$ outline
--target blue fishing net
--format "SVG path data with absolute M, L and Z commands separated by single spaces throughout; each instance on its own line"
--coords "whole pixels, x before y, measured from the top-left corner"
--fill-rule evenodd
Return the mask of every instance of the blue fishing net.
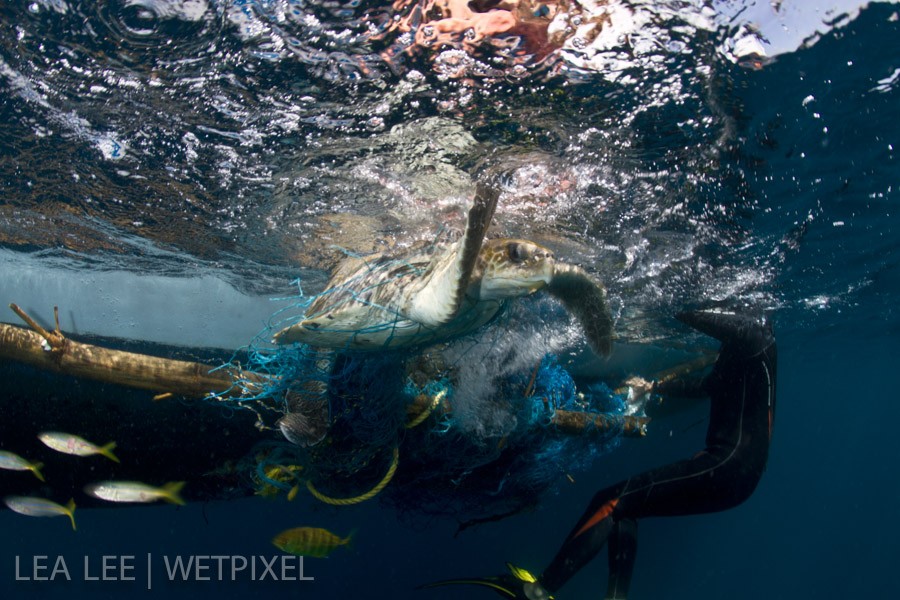
M 524 368 L 506 369 L 483 382 L 481 393 L 474 395 L 457 375 L 461 361 L 499 371 L 469 348 L 488 354 L 496 349 L 478 342 L 476 333 L 470 346 L 457 343 L 453 352 L 443 346 L 429 349 L 393 349 L 380 352 L 322 351 L 300 344 L 281 346 L 270 344 L 272 334 L 289 321 L 280 313 L 247 350 L 246 364 L 224 366 L 235 372 L 235 389 L 215 397 L 216 402 L 257 412 L 260 429 L 272 429 L 272 437 L 245 460 L 242 468 L 251 484 L 262 494 L 293 493 L 306 485 L 329 499 L 370 499 L 366 494 L 375 488 L 379 499 L 407 516 L 447 516 L 467 525 L 492 520 L 533 507 L 556 484 L 589 467 L 595 458 L 612 450 L 621 439 L 622 428 L 592 429 L 590 425 L 577 433 L 561 429 L 554 418 L 561 411 L 621 416 L 625 400 L 600 383 L 579 391 L 574 380 L 551 354 Z M 302 296 L 294 308 L 301 310 L 313 300 Z M 389 481 L 381 490 L 387 472 Z M 285 420 L 291 423 L 285 434 Z
M 451 412 L 435 418 L 432 425 L 409 430 L 402 444 L 410 450 L 403 454 L 404 462 L 386 495 L 385 501 L 407 513 L 445 516 L 455 518 L 463 524 L 471 524 L 514 514 L 536 505 L 544 494 L 565 478 L 588 468 L 595 458 L 612 450 L 621 439 L 622 429 L 586 430 L 578 434 L 563 431 L 554 424 L 553 415 L 560 410 L 621 415 L 624 410 L 624 401 L 601 384 L 585 394 L 579 394 L 571 376 L 549 355 L 544 359 L 533 373 L 523 373 L 506 378 L 493 401 L 496 409 L 512 415 L 511 427 L 504 432 L 482 437 L 459 425 L 459 416 Z

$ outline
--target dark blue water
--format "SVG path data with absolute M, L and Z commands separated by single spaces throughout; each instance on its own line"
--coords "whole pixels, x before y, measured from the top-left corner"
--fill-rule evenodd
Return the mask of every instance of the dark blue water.
M 281 294 L 298 271 L 321 283 L 315 219 L 335 211 L 379 218 L 379 231 L 396 235 L 434 221 L 433 207 L 482 155 L 496 153 L 516 167 L 521 192 L 508 197 L 505 228 L 556 242 L 567 257 L 603 275 L 610 289 L 623 341 L 647 350 L 704 343 L 673 324 L 670 314 L 688 304 L 755 305 L 771 310 L 779 340 L 779 403 L 769 467 L 751 500 L 721 514 L 643 521 L 632 598 L 896 598 L 900 492 L 897 391 L 900 273 L 897 148 L 900 143 L 900 7 L 876 2 L 810 45 L 781 54 L 758 70 L 737 66 L 715 52 L 728 27 L 690 41 L 694 54 L 673 59 L 655 71 L 638 64 L 639 84 L 614 89 L 602 79 L 534 75 L 519 105 L 507 80 L 469 83 L 434 76 L 422 53 L 368 78 L 356 76 L 360 62 L 316 61 L 312 50 L 370 57 L 372 48 L 326 44 L 297 19 L 277 20 L 272 2 L 244 22 L 234 16 L 250 3 L 213 3 L 203 19 L 160 19 L 143 34 L 139 3 L 40 3 L 12 3 L 2 9 L 3 53 L 0 65 L 0 241 L 6 262 L 1 300 L 14 302 L 26 289 L 16 276 L 27 270 L 57 297 L 33 299 L 35 311 L 64 301 L 78 314 L 96 305 L 60 273 L 91 281 L 93 273 L 146 274 L 163 277 L 214 276 L 249 294 Z M 690 455 L 702 446 L 704 406 L 654 423 L 647 439 L 631 440 L 546 496 L 536 510 L 453 535 L 457 524 L 449 519 L 407 519 L 377 502 L 335 510 L 303 496 L 293 503 L 256 498 L 174 507 L 78 510 L 78 533 L 60 519 L 31 519 L 0 511 L 0 588 L 3 598 L 48 597 L 310 597 L 471 598 L 476 591 L 412 589 L 421 583 L 454 576 L 500 573 L 506 560 L 537 570 L 545 566 L 595 491 L 643 469 Z M 269 540 L 281 529 L 307 524 L 355 535 L 354 544 L 325 560 L 306 559 L 303 572 L 315 581 L 167 581 L 164 556 L 276 556 Z M 118 336 L 178 343 L 161 328 L 143 335 L 122 289 L 102 291 Z M 597 598 L 605 588 L 605 551 L 558 594 L 559 598 Z M 103 556 L 134 556 L 135 582 L 84 581 L 84 559 L 96 575 Z M 51 571 L 57 556 L 64 557 L 73 581 L 24 581 L 38 555 Z M 119 40 L 98 30 L 118 10 L 131 27 Z M 655 103 L 652 84 L 671 84 L 682 79 L 676 101 Z M 392 95 L 414 67 L 424 73 L 424 88 Z M 430 135 L 401 127 L 431 117 L 444 119 Z M 302 39 L 304 55 L 271 45 L 278 26 L 286 43 Z M 314 11 L 337 32 L 344 19 L 317 6 Z M 204 298 L 189 297 L 179 306 L 202 315 Z M 209 345 L 225 347 L 223 329 L 212 323 Z M 702 80 L 692 71 L 702 62 L 718 76 Z M 270 28 L 252 35 L 238 26 Z M 126 72 L 135 84 L 113 83 Z M 167 36 L 192 42 L 165 45 Z

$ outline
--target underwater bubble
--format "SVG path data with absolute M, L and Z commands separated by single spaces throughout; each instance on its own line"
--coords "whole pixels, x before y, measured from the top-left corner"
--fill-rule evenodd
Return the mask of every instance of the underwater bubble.
M 669 40 L 665 45 L 666 50 L 671 53 L 680 53 L 684 52 L 687 47 L 685 43 L 679 40 Z
M 139 36 L 145 36 L 152 35 L 156 30 L 157 15 L 152 8 L 138 4 L 129 3 L 123 9 L 119 16 L 122 24 L 131 34 Z

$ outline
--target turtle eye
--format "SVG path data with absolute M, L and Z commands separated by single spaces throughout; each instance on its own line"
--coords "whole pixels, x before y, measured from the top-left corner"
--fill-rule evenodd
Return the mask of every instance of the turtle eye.
M 514 262 L 523 262 L 527 260 L 531 257 L 531 253 L 528 247 L 518 243 L 513 243 L 508 246 L 508 251 L 509 259 Z

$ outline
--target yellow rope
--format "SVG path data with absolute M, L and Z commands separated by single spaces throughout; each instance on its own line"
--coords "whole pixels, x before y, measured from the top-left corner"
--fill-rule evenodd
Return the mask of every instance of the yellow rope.
M 408 429 L 413 428 L 424 422 L 441 402 L 447 392 L 446 388 L 442 389 L 433 396 L 431 405 L 425 409 L 411 421 L 404 426 Z
M 382 491 L 392 479 L 397 469 L 399 457 L 399 451 L 395 447 L 391 465 L 382 480 L 366 493 L 352 498 L 335 498 L 324 495 L 316 489 L 312 481 L 307 481 L 306 486 L 313 497 L 327 504 L 338 506 L 347 506 L 363 502 L 372 498 Z M 424 422 L 439 405 L 447 393 L 447 389 L 442 389 L 433 396 L 431 404 L 420 413 L 411 421 L 404 426 L 409 429 L 413 428 Z
M 386 487 L 393 477 L 398 466 L 399 452 L 396 446 L 393 451 L 393 457 L 391 465 L 382 480 L 366 493 L 352 498 L 333 498 L 325 495 L 316 490 L 312 482 L 307 480 L 307 488 L 315 498 L 327 504 L 338 506 L 347 506 L 363 502 L 372 498 L 382 491 Z

